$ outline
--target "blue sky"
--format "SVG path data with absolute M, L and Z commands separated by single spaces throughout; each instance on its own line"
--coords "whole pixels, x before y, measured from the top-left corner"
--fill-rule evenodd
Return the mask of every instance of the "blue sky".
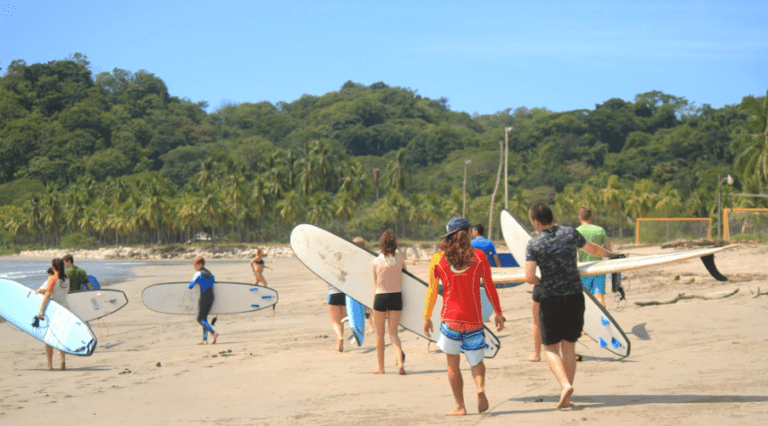
M 685 98 L 699 106 L 706 103 L 716 107 L 739 103 L 744 95 L 764 96 L 768 87 L 768 1 L 645 1 L 641 2 L 599 1 L 582 2 L 462 1 L 388 1 L 375 3 L 360 1 L 143 1 L 44 1 L 0 0 L 0 65 L 4 70 L 12 60 L 22 59 L 29 64 L 67 58 L 76 52 L 86 54 L 95 74 L 119 68 L 133 72 L 143 69 L 164 80 L 172 95 L 209 103 L 209 112 L 226 102 L 290 102 L 306 94 L 319 95 L 337 90 L 348 80 L 367 85 L 381 81 L 391 86 L 408 87 L 429 98 L 447 98 L 453 111 L 488 114 L 519 107 L 543 107 L 556 111 L 590 108 L 613 97 L 631 100 L 639 93 L 655 90 Z

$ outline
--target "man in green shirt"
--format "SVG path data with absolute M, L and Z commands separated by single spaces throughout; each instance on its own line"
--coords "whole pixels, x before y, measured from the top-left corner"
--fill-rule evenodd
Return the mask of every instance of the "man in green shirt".
M 87 273 L 82 269 L 74 265 L 73 255 L 67 254 L 61 258 L 64 262 L 65 268 L 65 274 L 70 281 L 70 293 L 80 291 L 84 289 L 84 287 L 88 289 L 92 289 L 87 278 Z
M 575 229 L 588 241 L 603 247 L 609 251 L 613 251 L 605 231 L 602 227 L 591 224 L 593 217 L 591 209 L 586 206 L 582 206 L 579 210 L 578 215 L 581 225 Z M 606 275 L 599 275 L 597 276 L 582 277 L 582 283 L 586 289 L 590 291 L 601 304 L 604 308 L 606 306 L 604 297 L 606 284 Z M 591 255 L 579 249 L 579 262 L 585 262 L 601 260 L 602 258 Z

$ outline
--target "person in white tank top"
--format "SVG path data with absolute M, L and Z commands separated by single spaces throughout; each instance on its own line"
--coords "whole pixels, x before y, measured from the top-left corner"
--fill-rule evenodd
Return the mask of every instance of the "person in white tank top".
M 45 284 L 34 292 L 37 294 L 44 294 L 40 309 L 37 318 L 46 320 L 45 313 L 48 303 L 51 299 L 63 306 L 67 308 L 67 295 L 69 291 L 69 281 L 66 277 L 64 263 L 62 259 L 56 258 L 52 260 L 52 266 L 49 270 L 49 277 Z M 52 365 L 53 347 L 46 345 L 45 347 L 47 359 L 47 370 L 53 370 Z M 60 351 L 61 359 L 61 370 L 65 370 L 65 353 Z

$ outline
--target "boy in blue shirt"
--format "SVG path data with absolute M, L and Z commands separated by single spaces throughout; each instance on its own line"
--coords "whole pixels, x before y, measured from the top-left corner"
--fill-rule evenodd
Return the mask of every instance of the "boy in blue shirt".
M 484 232 L 484 228 L 482 224 L 477 224 L 472 227 L 472 234 L 473 238 L 471 241 L 472 248 L 478 249 L 484 252 L 488 258 L 489 265 L 501 267 L 501 265 L 493 242 L 483 237 Z

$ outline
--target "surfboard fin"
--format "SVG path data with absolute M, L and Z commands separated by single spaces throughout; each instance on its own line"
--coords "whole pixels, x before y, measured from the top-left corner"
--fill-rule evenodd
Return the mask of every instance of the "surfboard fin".
M 33 320 L 32 327 L 37 328 L 39 327 L 40 318 L 36 315 Z
M 714 262 L 714 254 L 709 254 L 701 257 L 702 262 L 708 271 L 712 276 L 714 278 L 719 281 L 728 281 L 728 278 L 721 274 L 717 268 Z

